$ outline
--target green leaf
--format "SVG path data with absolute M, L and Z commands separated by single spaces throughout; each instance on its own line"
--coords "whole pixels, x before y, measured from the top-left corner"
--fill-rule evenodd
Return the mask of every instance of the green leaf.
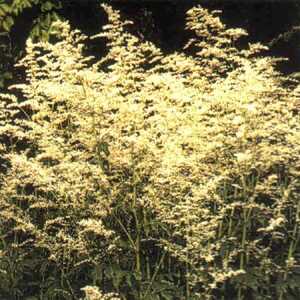
M 12 10 L 11 10 L 14 15 L 18 15 L 26 8 L 28 8 L 32 6 L 30 2 L 31 1 L 25 0 L 18 2 L 17 1 L 13 2 L 12 6 Z
M 7 72 L 9 71 L 5 72 L 4 72 L 2 76 L 3 76 L 4 79 L 12 79 L 12 77 L 13 79 L 12 72 Z
M 5 4 L 1 4 L 0 9 L 4 11 L 6 14 L 11 12 L 11 7 L 9 5 Z
M 125 277 L 127 285 L 131 288 L 133 287 L 133 284 L 132 277 L 131 273 L 126 273 Z
M 4 85 L 4 81 L 1 77 L 0 80 L 0 88 L 4 88 L 5 84 Z
M 39 37 L 41 32 L 40 31 L 40 26 L 36 25 L 36 27 L 35 25 L 31 31 L 29 36 L 32 38 Z
M 2 17 L 6 15 L 6 13 L 1 7 L 0 5 L 0 17 Z
M 166 291 L 163 291 L 161 294 L 162 299 L 169 300 L 175 299 L 174 298 L 174 294 L 170 292 Z
M 110 154 L 109 149 L 108 143 L 104 142 L 102 142 L 98 144 L 97 147 L 98 152 L 100 153 L 103 152 L 107 157 Z
M 7 16 L 4 20 L 2 24 L 3 29 L 8 32 L 8 30 L 9 32 L 11 28 L 14 23 L 14 19 L 10 16 Z
M 47 2 L 42 3 L 41 7 L 41 11 L 43 12 L 50 11 L 54 6 L 55 5 L 51 2 L 49 1 L 45 1 Z

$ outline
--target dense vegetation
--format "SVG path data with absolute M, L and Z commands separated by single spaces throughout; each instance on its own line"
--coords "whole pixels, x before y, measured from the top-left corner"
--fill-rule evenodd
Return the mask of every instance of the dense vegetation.
M 10 87 L 19 95 L 2 94 L 0 116 L 1 162 L 0 185 L 0 293 L 1 299 L 142 299 L 297 299 L 299 292 L 300 145 L 299 100 L 299 82 L 276 71 L 277 59 L 261 55 L 266 48 L 259 44 L 251 44 L 245 49 L 237 48 L 238 40 L 247 34 L 243 29 L 227 29 L 214 12 L 198 7 L 188 10 L 186 26 L 193 36 L 184 48 L 194 55 L 179 53 L 165 54 L 153 44 L 130 33 L 131 22 L 122 19 L 119 12 L 108 6 L 103 6 L 110 19 L 103 32 L 93 37 L 94 42 L 106 38 L 109 51 L 101 60 L 86 56 L 84 43 L 86 39 L 79 31 L 72 31 L 68 23 L 56 22 L 51 30 L 49 42 L 27 41 L 26 55 L 19 64 L 26 69 L 26 82 Z
M 240 0 L 236 1 L 220 0 L 192 0 L 188 1 L 174 0 L 156 0 L 152 1 L 144 0 L 67 0 L 63 1 L 55 0 L 0 0 L 0 88 L 5 88 L 10 84 L 24 80 L 23 75 L 20 71 L 15 70 L 14 65 L 24 54 L 26 38 L 30 37 L 34 40 L 47 40 L 54 20 L 68 20 L 72 29 L 76 28 L 89 35 L 95 34 L 106 21 L 105 11 L 99 8 L 99 3 L 110 3 L 115 9 L 119 9 L 125 17 L 135 22 L 132 28 L 138 36 L 154 42 L 163 52 L 181 51 L 189 36 L 184 30 L 184 24 L 185 12 L 193 6 L 201 4 L 210 10 L 222 10 L 222 21 L 232 27 L 241 27 L 247 30 L 249 37 L 244 39 L 243 43 L 252 42 L 262 42 L 270 46 L 268 53 L 272 55 L 288 57 L 290 60 L 278 65 L 283 72 L 300 72 L 300 3 L 296 1 L 290 1 Z M 106 49 L 105 43 L 101 44 L 88 41 L 87 44 L 89 53 L 98 57 L 102 56 Z

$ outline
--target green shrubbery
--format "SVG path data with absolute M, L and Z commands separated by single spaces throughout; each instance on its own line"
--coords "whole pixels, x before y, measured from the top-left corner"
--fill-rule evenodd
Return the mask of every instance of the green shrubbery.
M 110 21 L 99 36 L 107 39 L 110 49 L 106 57 L 97 62 L 83 55 L 84 37 L 64 23 L 55 23 L 53 43 L 27 43 L 27 55 L 19 64 L 26 67 L 27 83 L 13 87 L 21 90 L 23 97 L 1 94 L 0 131 L 1 145 L 0 238 L 0 291 L 1 299 L 149 299 L 295 299 L 299 293 L 299 222 L 300 210 L 299 195 L 300 155 L 299 82 L 284 78 L 274 70 L 275 59 L 260 56 L 262 45 L 250 45 L 248 50 L 238 50 L 235 45 L 237 39 L 246 33 L 239 29 L 226 29 L 217 17 L 200 8 L 189 10 L 187 18 L 187 29 L 194 31 L 195 39 L 187 45 L 196 53 L 194 57 L 178 53 L 165 56 L 150 43 L 141 41 L 125 30 L 130 23 L 121 19 L 118 12 L 105 5 Z

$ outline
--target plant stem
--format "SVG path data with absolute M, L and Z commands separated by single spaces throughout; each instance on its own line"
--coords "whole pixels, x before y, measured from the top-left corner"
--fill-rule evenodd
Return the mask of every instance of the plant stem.
M 296 213 L 295 218 L 295 223 L 293 229 L 291 240 L 289 247 L 287 260 L 287 264 L 290 263 L 289 262 L 292 258 L 297 245 L 299 240 L 298 224 L 300 217 L 300 201 L 298 201 Z M 289 266 L 287 265 L 283 277 L 283 282 L 286 282 L 288 274 L 288 270 Z M 284 291 L 281 289 L 279 296 L 279 300 L 283 300 Z
M 146 291 L 143 297 L 144 298 L 146 298 L 148 295 L 155 279 L 157 275 L 166 254 L 166 252 L 164 252 L 160 259 L 160 260 L 157 266 L 156 266 L 154 274 L 153 274 L 149 285 L 148 286 Z

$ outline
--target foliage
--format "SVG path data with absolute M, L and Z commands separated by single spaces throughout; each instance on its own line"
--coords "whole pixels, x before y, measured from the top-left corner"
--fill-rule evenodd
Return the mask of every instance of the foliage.
M 1 73 L 0 80 L 0 88 L 3 88 L 7 80 L 12 79 L 12 74 L 9 70 L 10 66 L 13 64 L 12 59 L 12 47 L 10 37 L 8 33 L 0 33 L 0 58 L 1 56 L 0 63 L 0 68 L 2 75 Z
M 15 21 L 15 18 L 24 12 L 24 10 L 31 8 L 38 5 L 40 12 L 41 12 L 36 20 L 31 32 L 31 37 L 41 37 L 47 39 L 48 32 L 51 24 L 52 20 L 57 18 L 56 10 L 61 7 L 60 1 L 54 0 L 45 1 L 37 0 L 13 0 L 8 3 L 4 0 L 0 1 L 0 13 L 1 19 L 0 28 L 5 30 L 5 31 L 9 32 Z
M 0 117 L 1 159 L 2 172 L 0 176 L 0 296 L 11 299 L 117 299 L 292 299 L 296 299 L 299 292 L 299 176 L 300 160 L 299 85 L 296 80 L 284 79 L 274 69 L 275 59 L 259 56 L 263 46 L 255 44 L 244 50 L 234 48 L 236 40 L 247 33 L 240 29 L 226 29 L 217 16 L 200 7 L 192 8 L 187 15 L 187 29 L 194 31 L 194 39 L 186 45 L 196 57 L 177 53 L 165 56 L 152 43 L 141 41 L 126 30 L 131 25 L 109 6 L 104 6 L 110 21 L 96 38 L 106 38 L 110 50 L 104 58 L 94 64 L 92 57 L 83 56 L 85 37 L 78 31 L 72 31 L 67 23 L 57 22 L 54 27 L 55 43 L 27 41 L 27 54 L 19 64 L 26 67 L 27 82 L 11 87 L 22 91 L 23 98 L 2 94 Z
M 21 53 L 20 49 L 12 49 L 11 32 L 13 26 L 18 17 L 24 18 L 24 13 L 25 11 L 37 9 L 39 12 L 35 19 L 34 19 L 30 29 L 30 37 L 36 39 L 43 40 L 47 40 L 49 36 L 49 32 L 51 29 L 51 25 L 53 21 L 58 20 L 59 17 L 57 12 L 61 7 L 61 2 L 57 0 L 42 1 L 40 0 L 13 0 L 9 1 L 5 0 L 0 0 L 0 37 L 5 37 L 0 40 L 1 53 L 0 66 L 1 73 L 0 80 L 0 88 L 6 87 L 9 80 L 11 80 L 13 75 L 12 66 L 19 57 Z

